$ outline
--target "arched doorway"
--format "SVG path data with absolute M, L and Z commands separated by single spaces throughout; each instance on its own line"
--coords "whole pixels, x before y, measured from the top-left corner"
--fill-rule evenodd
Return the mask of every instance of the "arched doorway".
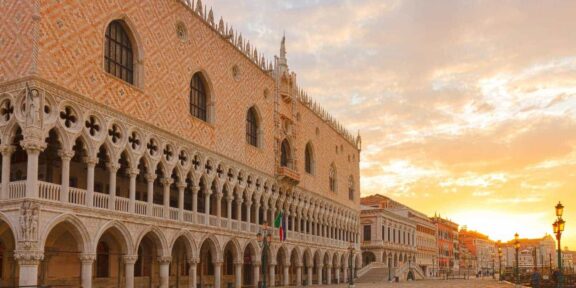
M 313 269 L 312 273 L 313 281 L 312 283 L 315 284 L 320 285 L 322 281 L 322 270 L 320 270 L 320 266 L 323 262 L 323 260 L 320 255 L 319 251 L 316 251 L 316 252 L 313 259 Z
M 0 287 L 15 287 L 18 285 L 17 272 L 17 265 L 14 259 L 15 239 L 12 231 L 9 225 L 5 221 L 0 220 Z
M 127 254 L 127 246 L 124 234 L 116 227 L 110 227 L 100 237 L 96 245 L 96 259 L 93 265 L 93 278 L 92 283 L 94 288 L 99 287 L 111 287 L 123 284 L 124 273 L 123 256 Z
M 192 259 L 192 253 L 189 241 L 185 236 L 180 236 L 175 242 L 172 248 L 171 256 L 172 260 L 170 264 L 170 287 L 189 287 L 189 283 L 191 280 L 189 276 L 190 269 L 190 265 L 189 260 Z
M 148 287 L 146 288 L 156 287 L 160 284 L 160 280 L 158 260 L 159 256 L 161 256 L 162 246 L 159 236 L 154 232 L 149 232 L 143 236 L 138 245 L 137 254 L 138 252 L 138 258 L 134 265 L 134 286 L 137 287 Z
M 295 248 L 293 248 L 291 253 L 290 260 L 290 266 L 289 271 L 290 277 L 289 275 L 290 280 L 289 282 L 290 286 L 298 286 L 302 285 L 302 283 L 298 283 L 298 278 L 297 274 L 298 272 L 298 268 L 300 265 L 298 250 Z
M 339 268 L 340 258 L 338 254 L 336 252 L 333 256 L 332 263 L 332 276 L 332 283 L 335 284 L 339 284 L 341 277 L 341 276 L 339 273 Z
M 211 239 L 207 238 L 202 244 L 200 251 L 200 257 L 199 266 L 197 270 L 197 277 L 200 287 L 215 286 L 216 278 L 216 271 L 214 263 L 217 261 L 217 250 L 215 242 Z
M 234 287 L 236 283 L 236 270 L 237 254 L 238 254 L 236 245 L 230 240 L 225 247 L 223 257 L 222 283 L 224 283 L 224 287 Z
M 285 282 L 284 271 L 285 265 L 287 258 L 286 252 L 285 251 L 286 249 L 282 247 L 281 246 L 278 250 L 276 257 L 275 276 L 275 283 L 269 283 L 273 286 L 284 286 L 284 283 L 288 283 L 289 282 Z
M 81 286 L 81 263 L 80 259 L 81 253 L 84 253 L 84 240 L 79 230 L 75 225 L 68 221 L 63 221 L 52 227 L 46 238 L 44 245 L 44 258 L 40 265 L 39 272 L 39 285 L 44 286 Z
M 363 260 L 362 266 L 364 267 L 376 261 L 376 258 L 373 252 L 369 251 L 366 251 L 362 252 L 362 262 Z
M 325 284 L 329 283 L 329 280 L 331 277 L 330 273 L 328 272 L 331 268 L 330 267 L 330 261 L 328 252 L 327 251 L 324 255 L 323 259 L 322 272 L 322 283 L 319 284 Z
M 302 284 L 307 286 L 312 285 L 313 273 L 313 262 L 311 253 L 309 250 L 305 250 L 303 257 L 303 268 L 304 270 L 302 271 L 303 275 L 303 282 L 306 284 Z
M 38 180 L 41 181 L 61 185 L 61 170 L 55 168 L 62 167 L 62 162 L 58 154 L 58 153 L 61 148 L 61 144 L 57 133 L 55 129 L 49 131 L 48 139 L 47 137 L 46 141 L 47 147 L 40 153 L 38 161 Z M 60 200 L 58 199 L 49 199 L 52 200 Z
M 242 285 L 246 286 L 250 286 L 257 285 L 256 280 L 254 276 L 254 269 L 259 269 L 253 264 L 259 261 L 256 258 L 256 247 L 253 247 L 252 243 L 249 243 L 244 250 L 243 257 L 243 278 Z

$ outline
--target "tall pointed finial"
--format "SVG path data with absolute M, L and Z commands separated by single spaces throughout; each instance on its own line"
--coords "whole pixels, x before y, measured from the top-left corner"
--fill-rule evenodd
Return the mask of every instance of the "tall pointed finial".
M 280 56 L 278 59 L 278 64 L 280 69 L 280 73 L 282 74 L 288 71 L 288 67 L 286 55 L 286 39 L 285 34 L 284 32 L 281 42 L 280 52 Z

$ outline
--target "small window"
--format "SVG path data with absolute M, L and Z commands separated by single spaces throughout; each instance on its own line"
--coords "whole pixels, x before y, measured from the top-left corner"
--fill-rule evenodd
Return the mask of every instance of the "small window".
M 203 121 L 207 121 L 207 102 L 208 96 L 205 81 L 201 73 L 195 73 L 192 78 L 191 82 L 190 97 L 190 111 L 191 115 Z
M 364 225 L 363 228 L 363 235 L 364 241 L 371 241 L 371 225 Z
M 281 167 L 286 167 L 291 168 L 291 151 L 290 146 L 287 140 L 285 138 L 281 144 Z
M 337 191 L 337 178 L 336 169 L 333 163 L 330 167 L 329 174 L 329 185 L 330 191 L 335 192 Z
M 314 168 L 314 157 L 313 152 L 312 145 L 313 144 L 309 143 L 306 145 L 305 152 L 305 171 L 309 174 L 313 174 Z
M 258 147 L 258 132 L 259 128 L 256 111 L 255 111 L 254 107 L 252 107 L 248 110 L 247 114 L 246 123 L 246 137 L 247 143 L 255 147 Z
M 349 183 L 348 188 L 349 196 L 349 200 L 354 200 L 355 187 L 354 180 L 354 179 L 351 175 L 349 178 Z
M 105 71 L 131 84 L 134 84 L 134 58 L 132 44 L 124 22 L 120 20 L 115 20 L 110 23 L 106 31 L 105 40 Z

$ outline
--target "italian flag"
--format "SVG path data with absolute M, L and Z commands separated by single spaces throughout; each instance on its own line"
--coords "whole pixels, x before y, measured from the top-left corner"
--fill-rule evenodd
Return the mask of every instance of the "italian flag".
M 281 241 L 285 241 L 286 239 L 286 220 L 282 212 L 279 212 L 275 219 L 274 223 L 274 227 L 277 228 L 279 228 L 279 238 Z

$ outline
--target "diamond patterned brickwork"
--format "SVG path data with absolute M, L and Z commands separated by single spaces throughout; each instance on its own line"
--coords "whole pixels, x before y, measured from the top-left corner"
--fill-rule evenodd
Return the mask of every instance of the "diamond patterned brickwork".
M 176 1 L 164 0 L 160 1 L 41 1 L 41 28 L 39 69 L 41 77 L 119 111 L 175 134 L 210 149 L 263 171 L 272 174 L 274 160 L 272 135 L 265 133 L 262 149 L 254 149 L 245 144 L 244 120 L 247 109 L 252 105 L 257 105 L 262 117 L 263 131 L 273 130 L 273 97 L 263 98 L 264 89 L 274 90 L 274 81 L 249 61 L 232 46 L 215 33 L 183 5 Z M 142 62 L 142 81 L 135 86 L 129 85 L 105 73 L 103 69 L 103 36 L 107 25 L 112 19 L 124 18 L 132 30 Z M 215 108 L 215 122 L 207 124 L 190 116 L 188 102 L 190 80 L 194 72 L 202 70 L 209 80 Z M 189 35 L 189 41 L 183 42 L 176 35 L 176 24 L 180 21 L 185 24 Z M 231 70 L 234 65 L 238 65 L 242 74 L 240 81 L 234 80 Z

